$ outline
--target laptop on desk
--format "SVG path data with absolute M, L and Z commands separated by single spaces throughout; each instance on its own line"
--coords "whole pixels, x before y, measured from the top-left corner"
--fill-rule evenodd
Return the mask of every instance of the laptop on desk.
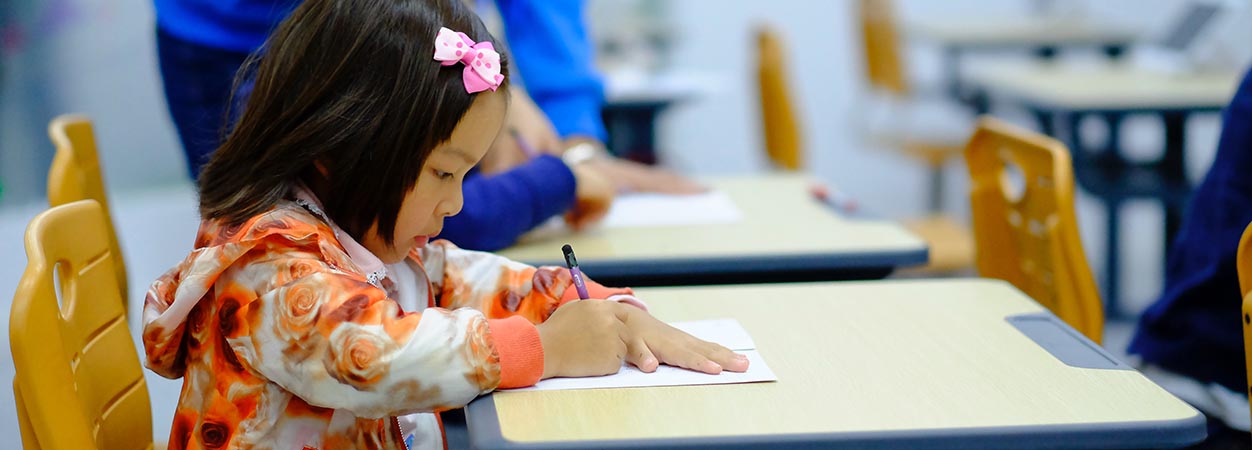
M 1151 71 L 1175 74 L 1189 72 L 1203 68 L 1205 61 L 1212 59 L 1208 53 L 1221 46 L 1221 42 L 1245 7 L 1241 0 L 1191 0 L 1186 3 L 1177 17 L 1153 43 L 1136 49 L 1133 55 L 1132 63 L 1136 66 Z

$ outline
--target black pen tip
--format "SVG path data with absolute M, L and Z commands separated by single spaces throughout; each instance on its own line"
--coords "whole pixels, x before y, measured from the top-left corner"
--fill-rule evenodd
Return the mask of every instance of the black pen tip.
M 569 244 L 565 244 L 562 248 L 563 255 L 567 263 L 572 266 L 577 265 L 576 257 L 575 259 L 572 248 Z

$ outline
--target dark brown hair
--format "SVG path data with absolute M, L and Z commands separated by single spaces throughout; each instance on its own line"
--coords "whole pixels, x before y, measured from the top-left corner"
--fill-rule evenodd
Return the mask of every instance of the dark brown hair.
M 255 85 L 237 123 L 199 176 L 200 215 L 234 225 L 269 210 L 303 180 L 318 196 L 328 217 L 357 240 L 376 222 L 378 235 L 390 246 L 401 203 L 416 182 L 426 158 L 438 144 L 447 140 L 476 97 L 466 92 L 462 79 L 463 65 L 443 66 L 433 59 L 435 37 L 441 26 L 465 33 L 476 42 L 494 41 L 478 17 L 460 0 L 307 0 L 279 25 L 260 52 L 240 72 L 239 77 L 255 76 Z M 500 45 L 495 45 L 502 54 L 501 70 L 507 80 L 507 65 Z M 328 173 L 323 178 L 314 163 L 320 163 Z

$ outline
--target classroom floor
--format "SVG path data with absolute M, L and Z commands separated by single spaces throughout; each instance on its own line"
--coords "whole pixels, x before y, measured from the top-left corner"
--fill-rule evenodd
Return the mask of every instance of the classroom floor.
M 130 314 L 136 348 L 143 348 L 138 333 L 142 297 L 148 284 L 187 254 L 198 222 L 195 206 L 195 196 L 190 184 L 175 184 L 158 189 L 118 193 L 112 197 L 115 224 L 122 238 L 123 251 L 126 257 L 132 295 Z M 162 442 L 167 436 L 181 385 L 181 380 L 168 380 L 146 371 L 146 379 L 152 404 L 154 436 Z M 42 203 L 0 210 L 0 242 L 5 254 L 20 255 L 23 250 L 20 245 L 26 224 L 32 216 L 43 209 Z M 0 388 L 0 448 L 20 448 L 20 442 L 12 391 Z M 1135 323 L 1123 320 L 1108 323 L 1105 346 L 1115 355 L 1122 355 L 1133 330 Z M 446 418 L 449 448 L 469 448 L 463 420 L 454 413 Z M 0 274 L 20 274 L 24 267 L 25 257 L 0 258 Z M 10 387 L 14 369 L 10 355 L 6 350 L 0 358 L 0 382 Z M 0 292 L 13 293 L 18 279 L 14 277 L 0 277 Z M 0 308 L 0 320 L 7 324 L 9 312 L 6 301 L 6 307 Z M 8 348 L 8 333 L 1 333 L 0 346 Z

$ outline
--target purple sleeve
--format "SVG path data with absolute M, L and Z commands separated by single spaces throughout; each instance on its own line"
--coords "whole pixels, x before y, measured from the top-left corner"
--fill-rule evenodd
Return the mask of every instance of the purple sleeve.
M 575 179 L 573 173 L 559 158 L 549 155 L 542 155 L 506 172 L 494 175 L 471 175 L 463 184 L 464 204 L 460 213 L 445 220 L 443 232 L 436 238 L 448 239 L 461 248 L 484 251 L 495 251 L 512 245 L 518 237 L 552 217 L 569 209 L 575 201 Z

